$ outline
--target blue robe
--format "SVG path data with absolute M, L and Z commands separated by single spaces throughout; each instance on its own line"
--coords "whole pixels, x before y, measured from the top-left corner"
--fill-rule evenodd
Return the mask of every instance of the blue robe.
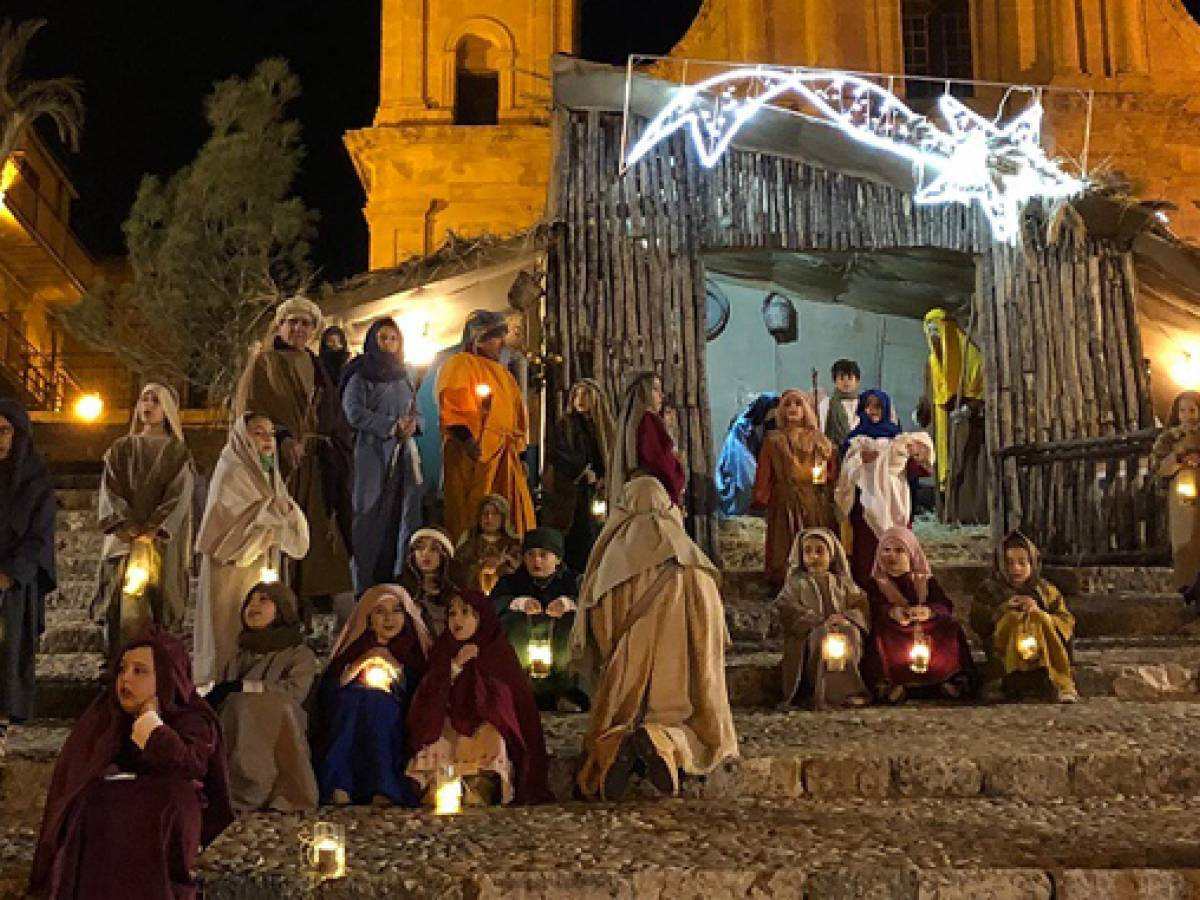
M 343 406 L 348 420 L 355 433 L 353 502 L 354 518 L 353 570 L 355 590 L 360 592 L 377 583 L 392 581 L 402 561 L 411 534 L 420 527 L 422 488 L 418 479 L 419 461 L 414 456 L 415 442 L 399 442 L 394 435 L 395 422 L 415 412 L 413 385 L 406 379 L 375 382 L 356 374 L 347 383 L 343 398 Z M 417 412 L 418 431 L 424 421 Z

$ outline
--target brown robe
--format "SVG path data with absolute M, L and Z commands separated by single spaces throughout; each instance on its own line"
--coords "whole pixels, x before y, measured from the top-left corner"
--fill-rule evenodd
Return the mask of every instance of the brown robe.
M 821 463 L 828 469 L 833 450 L 827 439 L 813 429 L 801 429 L 800 434 L 791 436 L 780 430 L 768 433 L 759 457 L 753 496 L 754 505 L 766 509 L 767 529 L 765 552 L 765 571 L 772 585 L 777 587 L 783 584 L 788 571 L 788 560 L 796 537 L 803 529 L 816 527 L 837 528 L 837 520 L 830 493 L 831 481 L 823 485 L 813 484 L 813 467 Z
M 98 500 L 99 527 L 104 533 L 98 592 L 93 605 L 93 615 L 106 617 L 110 649 L 129 642 L 153 622 L 175 632 L 181 626 L 188 600 L 192 552 L 194 464 L 185 442 L 174 437 L 137 434 L 119 437 L 106 452 Z M 146 567 L 151 579 L 138 596 L 124 595 L 125 576 L 132 555 L 135 562 Z M 151 544 L 136 546 L 117 533 L 128 527 L 157 530 Z
M 352 518 L 351 500 L 352 472 L 351 455 L 352 437 L 338 400 L 336 387 L 329 382 L 328 375 L 308 350 L 295 350 L 276 340 L 270 349 L 262 349 L 250 362 L 235 405 L 236 416 L 251 411 L 271 417 L 280 443 L 288 436 L 302 442 L 305 452 L 299 468 L 291 472 L 286 459 L 280 461 L 290 494 L 303 510 L 309 524 L 310 546 L 307 554 L 295 567 L 295 576 L 290 583 L 300 598 L 351 592 L 350 557 Z

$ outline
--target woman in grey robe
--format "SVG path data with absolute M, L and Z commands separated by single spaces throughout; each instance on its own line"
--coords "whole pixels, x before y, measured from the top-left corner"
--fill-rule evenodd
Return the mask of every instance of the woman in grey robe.
M 192 551 L 194 463 L 184 440 L 177 396 L 171 388 L 150 382 L 142 390 L 133 413 L 129 435 L 117 439 L 105 454 L 99 497 L 99 523 L 104 535 L 98 592 L 92 608 L 95 616 L 106 623 L 110 651 L 126 644 L 153 622 L 177 633 L 182 624 L 189 591 Z
M 224 668 L 222 677 L 205 698 L 219 712 L 228 759 L 231 795 L 238 815 L 255 810 L 299 811 L 316 809 L 318 796 L 307 736 L 307 717 L 303 707 L 316 675 L 317 659 L 304 642 L 297 600 L 291 589 L 279 582 L 254 585 L 242 605 L 243 630 L 239 638 L 239 652 Z
M 56 500 L 45 462 L 33 445 L 30 419 L 21 405 L 13 400 L 0 399 L 0 752 L 2 756 L 4 733 L 10 720 L 22 721 L 32 716 L 35 684 L 35 658 L 40 634 L 44 628 L 44 597 L 56 587 L 54 539 Z
M 420 460 L 414 436 L 420 432 L 421 420 L 416 403 L 416 389 L 403 360 L 403 336 L 392 318 L 375 320 L 366 336 L 363 354 L 350 363 L 343 374 L 343 409 L 355 436 L 353 504 L 353 571 L 355 590 L 360 593 L 374 584 L 393 581 L 402 565 L 410 537 L 420 526 L 422 481 Z

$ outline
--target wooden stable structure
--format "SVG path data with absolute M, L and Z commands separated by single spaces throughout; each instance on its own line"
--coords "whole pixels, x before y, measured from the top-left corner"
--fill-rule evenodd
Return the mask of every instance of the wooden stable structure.
M 1051 224 L 1042 210 L 1027 210 L 1020 246 L 997 243 L 978 205 L 917 205 L 902 173 L 865 157 L 861 144 L 793 116 L 747 131 L 712 168 L 702 167 L 684 131 L 673 134 L 622 175 L 621 162 L 626 118 L 622 111 L 623 74 L 571 65 L 561 65 L 556 79 L 556 164 L 550 205 L 559 224 L 549 251 L 546 331 L 549 348 L 564 358 L 560 391 L 580 376 L 597 378 L 615 398 L 630 370 L 653 369 L 662 375 L 670 404 L 678 413 L 681 446 L 692 474 L 686 502 L 693 534 L 708 551 L 716 551 L 717 504 L 712 479 L 715 451 L 706 386 L 704 253 L 744 249 L 879 253 L 925 248 L 961 254 L 975 264 L 976 286 L 969 329 L 985 355 L 988 447 L 994 461 L 991 503 L 993 533 L 1020 526 L 1056 560 L 1151 562 L 1163 559 L 1162 501 L 1146 470 L 1153 422 L 1139 329 L 1134 266 L 1129 251 L 1110 237 L 1090 235 L 1082 217 L 1072 213 Z M 630 123 L 635 135 L 660 97 L 650 79 L 635 79 Z M 639 91 L 649 92 L 640 119 Z

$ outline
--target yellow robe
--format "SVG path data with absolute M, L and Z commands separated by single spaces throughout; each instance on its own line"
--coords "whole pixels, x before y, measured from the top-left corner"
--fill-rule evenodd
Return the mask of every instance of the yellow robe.
M 499 494 L 509 501 L 513 531 L 520 536 L 535 526 L 535 515 L 524 464 L 519 455 L 528 446 L 528 426 L 524 399 L 516 381 L 505 367 L 482 356 L 462 351 L 448 360 L 439 373 L 435 390 L 443 436 L 443 476 L 445 525 L 456 541 L 474 525 L 480 503 L 486 494 Z M 467 427 L 480 446 L 481 456 L 477 462 L 467 455 L 460 442 L 449 434 L 449 429 L 457 424 Z M 491 405 L 485 417 L 483 402 L 475 391 L 483 383 L 491 389 Z
M 989 656 L 989 666 L 994 675 L 1045 668 L 1051 683 L 1060 691 L 1075 691 L 1070 657 L 1067 645 L 1074 633 L 1075 620 L 1059 590 L 1043 578 L 1032 588 L 1016 591 L 992 578 L 983 584 L 977 592 L 972 612 L 972 623 L 984 644 Z M 1040 606 L 1029 614 L 1007 609 L 1004 604 L 1017 592 L 1036 597 Z M 1036 639 L 1036 646 L 1022 655 L 1019 640 L 1028 633 Z
M 983 364 L 981 353 L 943 309 L 933 309 L 925 317 L 926 325 L 937 322 L 942 334 L 942 356 L 934 352 L 931 341 L 928 362 L 931 399 L 933 405 L 936 467 L 939 486 L 944 489 L 951 469 L 952 457 L 949 444 L 950 430 L 949 412 L 943 407 L 956 395 L 961 400 L 984 400 Z

